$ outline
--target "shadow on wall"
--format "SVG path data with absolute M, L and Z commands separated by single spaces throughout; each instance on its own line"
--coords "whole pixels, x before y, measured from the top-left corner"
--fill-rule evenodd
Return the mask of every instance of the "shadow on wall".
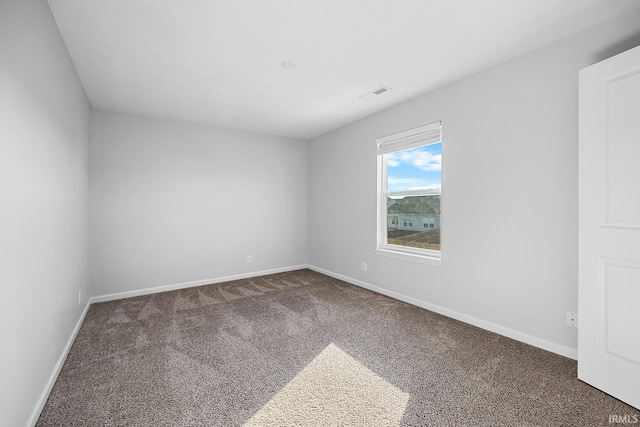
M 603 50 L 594 55 L 594 64 L 601 61 L 609 58 L 635 47 L 640 46 L 640 32 L 631 37 L 606 49 Z

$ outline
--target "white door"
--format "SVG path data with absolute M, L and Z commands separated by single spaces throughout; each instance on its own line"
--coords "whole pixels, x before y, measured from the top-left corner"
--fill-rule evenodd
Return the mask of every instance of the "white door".
M 635 407 L 640 409 L 640 46 L 580 71 L 579 162 L 579 336 L 578 378 Z

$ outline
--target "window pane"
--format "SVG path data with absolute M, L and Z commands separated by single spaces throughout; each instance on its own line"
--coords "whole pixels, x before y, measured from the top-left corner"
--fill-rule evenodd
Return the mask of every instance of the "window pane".
M 440 195 L 418 195 L 420 196 L 387 197 L 387 212 L 388 216 L 387 227 L 387 244 L 440 251 Z
M 423 146 L 391 153 L 385 155 L 387 166 L 387 192 L 393 192 L 415 190 L 424 190 L 431 189 L 439 190 L 441 187 L 441 163 L 442 157 L 441 153 L 442 147 L 441 143 L 437 143 L 426 146 Z

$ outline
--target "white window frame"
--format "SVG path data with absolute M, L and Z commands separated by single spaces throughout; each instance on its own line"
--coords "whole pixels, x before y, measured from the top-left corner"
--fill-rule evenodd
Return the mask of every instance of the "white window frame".
M 440 266 L 442 265 L 442 216 L 440 217 L 441 247 L 440 251 L 388 244 L 387 239 L 388 224 L 387 197 L 390 194 L 400 196 L 440 194 L 442 204 L 442 187 L 439 191 L 429 190 L 417 190 L 397 192 L 389 192 L 387 186 L 387 168 L 386 155 L 394 152 L 442 142 L 441 121 L 433 123 L 404 131 L 377 139 L 378 148 L 377 187 L 377 247 L 375 251 L 377 255 Z

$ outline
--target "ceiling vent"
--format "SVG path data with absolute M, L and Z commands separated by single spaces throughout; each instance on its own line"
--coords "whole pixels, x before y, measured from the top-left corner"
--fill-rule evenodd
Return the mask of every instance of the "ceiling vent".
M 361 96 L 360 95 L 360 99 L 367 99 L 378 96 L 387 92 L 391 90 L 390 88 L 385 86 L 382 86 L 372 91 Z

